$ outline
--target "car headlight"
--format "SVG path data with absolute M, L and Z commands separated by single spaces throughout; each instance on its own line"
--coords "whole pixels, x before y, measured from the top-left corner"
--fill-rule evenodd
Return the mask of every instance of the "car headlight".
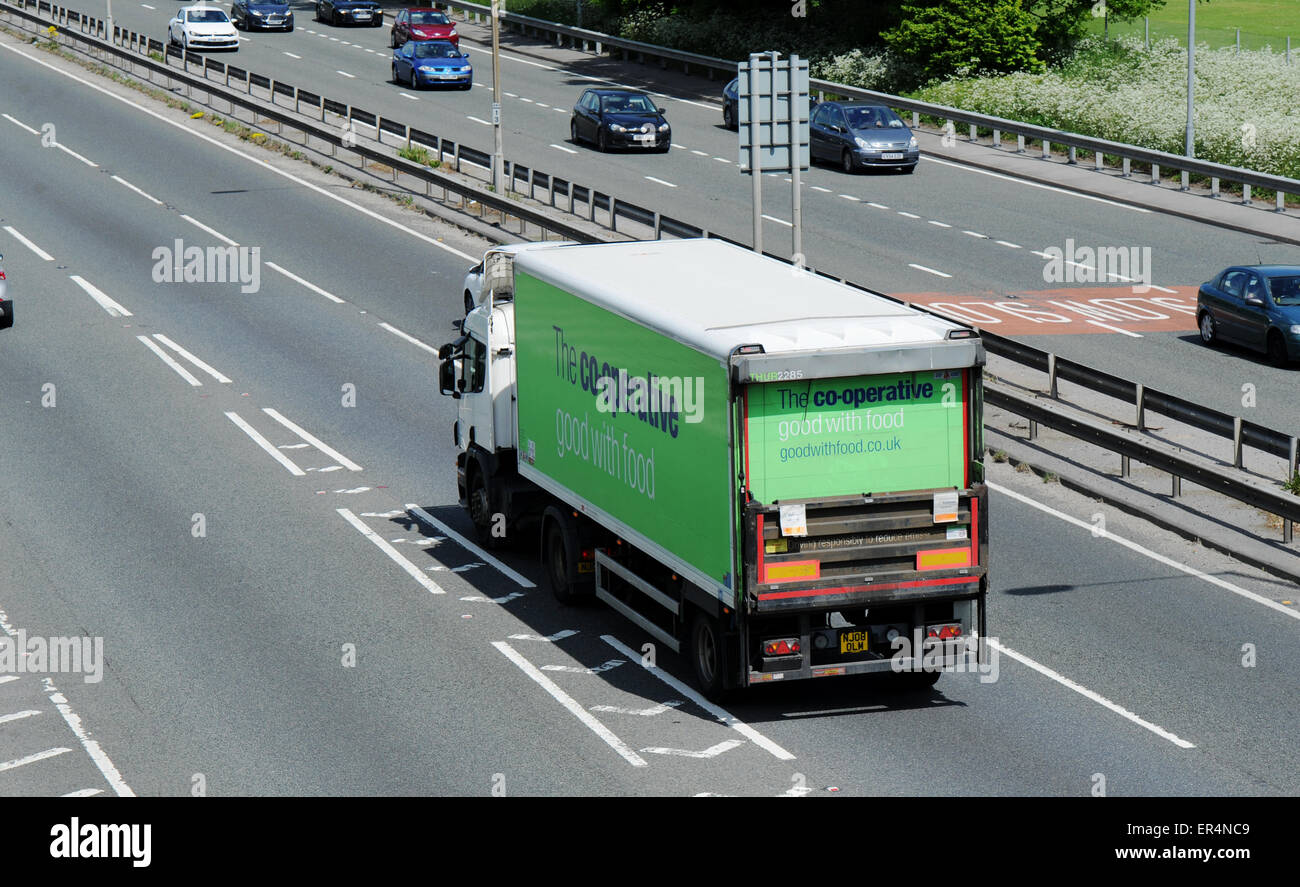
M 626 127 L 618 124 L 611 123 L 608 128 L 613 132 L 627 132 Z
M 1300 337 L 1300 324 L 1290 325 L 1289 332 L 1294 336 Z
M 870 147 L 869 143 L 866 140 L 859 137 L 855 137 L 854 141 L 859 148 L 866 149 Z
M 250 14 L 255 17 L 263 17 L 264 13 L 260 11 L 254 10 L 250 10 Z
M 457 69 L 459 73 L 471 73 L 473 67 L 467 66 Z
M 658 132 L 666 132 L 669 130 L 669 126 L 666 122 L 658 126 Z
M 914 150 L 918 148 L 918 141 L 914 136 L 909 139 L 908 150 Z
M 419 71 L 427 73 L 431 73 L 435 72 L 436 68 L 434 66 L 424 65 L 419 66 Z

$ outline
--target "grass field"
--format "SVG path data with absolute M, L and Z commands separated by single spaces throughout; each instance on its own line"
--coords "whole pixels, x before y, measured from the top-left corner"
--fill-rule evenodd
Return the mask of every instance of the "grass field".
M 1215 47 L 1235 45 L 1237 28 L 1241 28 L 1241 44 L 1243 48 L 1260 49 L 1270 45 L 1274 51 L 1285 51 L 1287 36 L 1292 38 L 1293 63 L 1300 64 L 1300 0 L 1211 0 L 1211 2 L 1198 2 L 1196 8 L 1196 41 Z M 1173 37 L 1186 44 L 1188 11 L 1187 0 L 1167 0 L 1166 6 L 1150 15 L 1150 32 L 1152 40 Z M 1128 34 L 1142 36 L 1144 32 L 1143 19 L 1128 24 L 1111 22 L 1109 28 L 1111 35 Z M 1103 27 L 1099 18 L 1090 29 L 1091 33 L 1102 34 Z

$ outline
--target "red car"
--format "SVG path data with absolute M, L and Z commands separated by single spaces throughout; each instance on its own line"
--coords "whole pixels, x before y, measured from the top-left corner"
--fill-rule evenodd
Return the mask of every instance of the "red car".
M 395 17 L 390 35 L 390 46 L 396 48 L 411 40 L 447 40 L 459 49 L 459 37 L 455 25 L 445 13 L 433 8 L 409 8 L 398 12 Z

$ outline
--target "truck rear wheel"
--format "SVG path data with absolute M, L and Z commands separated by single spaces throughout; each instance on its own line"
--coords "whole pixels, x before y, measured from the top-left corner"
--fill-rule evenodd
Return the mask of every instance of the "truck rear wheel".
M 542 525 L 542 559 L 546 575 L 553 594 L 564 605 L 574 605 L 594 596 L 594 587 L 580 581 L 578 571 L 579 547 L 576 525 L 559 509 L 551 505 L 544 513 Z
M 708 698 L 719 701 L 723 696 L 723 661 L 720 627 L 717 620 L 697 610 L 694 615 L 691 626 L 689 647 L 691 664 L 699 687 Z

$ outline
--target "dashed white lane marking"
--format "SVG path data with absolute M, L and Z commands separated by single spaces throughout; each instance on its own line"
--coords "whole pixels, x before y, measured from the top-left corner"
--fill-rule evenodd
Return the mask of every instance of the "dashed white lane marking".
M 946 278 L 951 278 L 952 275 L 929 267 L 913 263 L 909 263 L 909 267 L 941 277 Z
M 351 471 L 361 471 L 363 467 L 352 461 L 314 436 L 309 433 L 274 409 L 268 407 L 263 408 L 263 412 L 290 430 L 325 454 Z
M 783 219 L 766 214 L 762 214 L 762 218 L 788 227 L 793 227 L 792 223 Z
M 888 210 L 889 208 L 888 206 L 874 202 L 868 202 L 867 205 L 877 209 Z
M 967 230 L 963 230 L 962 233 L 980 239 L 989 239 L 989 236 L 975 231 Z
M 347 508 L 338 508 L 336 512 L 373 543 L 418 583 L 431 593 L 440 595 L 446 592 L 432 580 L 417 566 L 404 557 L 390 544 L 371 529 L 358 517 Z
M 230 384 L 232 380 L 219 372 L 203 361 L 162 334 L 154 334 L 153 338 L 162 343 L 214 378 L 218 383 Z
M 674 188 L 679 187 L 675 184 L 649 175 L 643 177 L 650 181 L 669 187 Z
M 896 211 L 898 215 L 903 216 L 908 218 L 917 219 L 921 217 L 919 215 L 904 211 Z
M 553 682 L 530 662 L 505 642 L 497 641 L 492 644 L 497 649 L 577 718 L 630 764 L 636 767 L 648 766 L 647 762 Z
M 997 240 L 996 243 L 1003 246 L 1014 249 L 1019 249 L 1023 248 L 1020 245 L 1010 242 L 1002 240 Z
M 301 60 L 302 56 L 286 51 L 282 51 L 282 55 L 283 54 L 292 58 Z
M 564 152 L 576 155 L 577 151 L 568 147 L 553 143 L 551 143 L 550 147 L 560 150 Z
M 43 678 L 43 691 L 54 705 L 115 793 L 120 797 L 134 797 L 135 793 L 129 787 L 120 773 L 96 740 L 92 739 L 84 727 L 79 716 L 73 712 L 67 699 L 54 685 L 50 678 Z
M 515 94 L 510 92 L 505 92 L 504 94 L 508 97 L 517 98 L 519 97 Z
M 399 96 L 412 100 L 419 101 L 418 97 L 411 95 L 405 92 L 399 92 Z
M 536 588 L 535 584 L 441 521 L 416 504 L 408 503 L 406 507 L 411 515 L 427 525 L 435 528 L 454 540 L 523 588 Z
M 623 660 L 617 659 L 611 659 L 599 666 L 588 668 L 578 666 L 556 665 L 550 665 L 542 666 L 542 671 L 551 671 L 569 673 L 594 675 L 609 671 L 627 663 Z
M 73 275 L 69 277 L 85 291 L 112 317 L 129 317 L 133 314 L 80 276 Z
M 2 116 L 6 119 L 33 135 L 39 135 L 40 133 L 35 129 L 20 121 L 5 112 Z
M 200 222 L 188 215 L 182 213 L 181 218 L 187 221 L 212 236 L 232 246 L 240 246 L 237 242 L 229 238 L 212 228 Z
M 470 115 L 466 115 L 468 120 L 469 119 L 484 125 L 491 126 L 490 122 L 474 116 Z
M 4 762 L 0 762 L 0 772 L 2 772 L 57 756 L 71 751 L 71 749 L 64 747 L 56 747 L 47 750 Z
M 15 675 L 6 675 L 4 676 L 0 676 L 0 684 L 9 683 L 7 682 L 15 681 L 19 679 L 19 677 Z
M 520 101 L 528 103 L 533 103 L 533 100 L 530 99 L 525 97 L 520 97 Z
M 356 75 L 351 74 L 347 72 L 340 70 L 336 70 L 336 72 L 347 78 L 352 79 L 356 79 Z
M 235 412 L 226 412 L 225 415 L 242 430 L 259 446 L 295 476 L 305 476 L 306 473 L 282 453 L 254 428 Z
M 43 250 L 11 226 L 5 226 L 4 230 L 44 261 L 53 261 L 54 257 Z
M 552 107 L 548 104 L 540 102 L 536 102 L 537 107 L 544 108 L 549 108 Z
M 691 153 L 695 154 L 699 156 L 703 156 L 705 157 L 709 156 L 708 152 L 702 151 L 695 149 L 691 149 Z
M 661 704 L 645 709 L 632 709 L 609 705 L 594 705 L 589 708 L 593 711 L 650 717 L 670 711 L 684 704 L 684 700 L 670 700 Z
M 991 647 L 1072 690 L 1184 749 L 1195 748 L 1195 745 L 1148 721 L 1106 698 L 1065 677 L 1057 672 L 1003 645 L 995 639 L 990 638 L 986 641 Z
M 842 193 L 838 195 L 840 198 L 848 200 L 852 202 L 861 202 L 861 199 L 855 196 L 847 194 Z
M 200 387 L 203 383 L 146 336 L 141 335 L 135 338 L 146 346 L 168 366 L 184 379 L 192 386 Z
M 704 759 L 712 758 L 743 744 L 743 740 L 730 739 L 719 743 L 702 751 L 693 751 L 681 749 L 662 747 L 651 747 L 640 749 L 644 753 L 648 753 Z
M 714 156 L 713 159 L 720 162 L 731 164 L 732 162 L 731 160 L 723 157 Z
M 821 186 L 812 186 L 812 189 L 824 193 L 832 193 L 831 189 L 825 188 Z
M 39 715 L 41 712 L 37 710 L 24 710 L 5 715 L 0 715 L 0 724 L 20 720 L 29 717 Z
M 147 4 L 139 4 L 144 8 L 151 10 L 155 10 L 155 7 Z
M 268 261 L 263 263 L 269 268 L 283 275 L 305 287 L 337 303 L 344 303 L 345 300 L 332 294 L 274 263 Z
M 553 643 L 578 634 L 577 630 L 565 629 L 548 636 L 542 636 L 533 634 L 525 633 L 514 634 L 509 636 L 510 639 L 521 640 L 525 640 L 548 643 Z
M 112 178 L 114 180 L 143 197 L 158 205 L 162 205 L 162 201 L 147 193 L 138 187 L 117 175 L 113 175 Z
M 951 225 L 940 221 L 934 220 L 929 220 L 928 224 L 938 227 L 943 228 L 951 228 Z
M 795 756 L 757 731 L 660 668 L 641 657 L 617 639 L 610 635 L 603 635 L 603 640 L 631 661 L 639 661 L 643 668 L 670 687 L 677 693 L 685 697 L 712 715 L 721 723 L 734 729 L 747 739 L 781 760 L 794 760 Z
M 436 356 L 439 350 L 431 346 L 406 333 L 386 322 L 381 322 L 378 325 L 387 331 L 405 340 Z

